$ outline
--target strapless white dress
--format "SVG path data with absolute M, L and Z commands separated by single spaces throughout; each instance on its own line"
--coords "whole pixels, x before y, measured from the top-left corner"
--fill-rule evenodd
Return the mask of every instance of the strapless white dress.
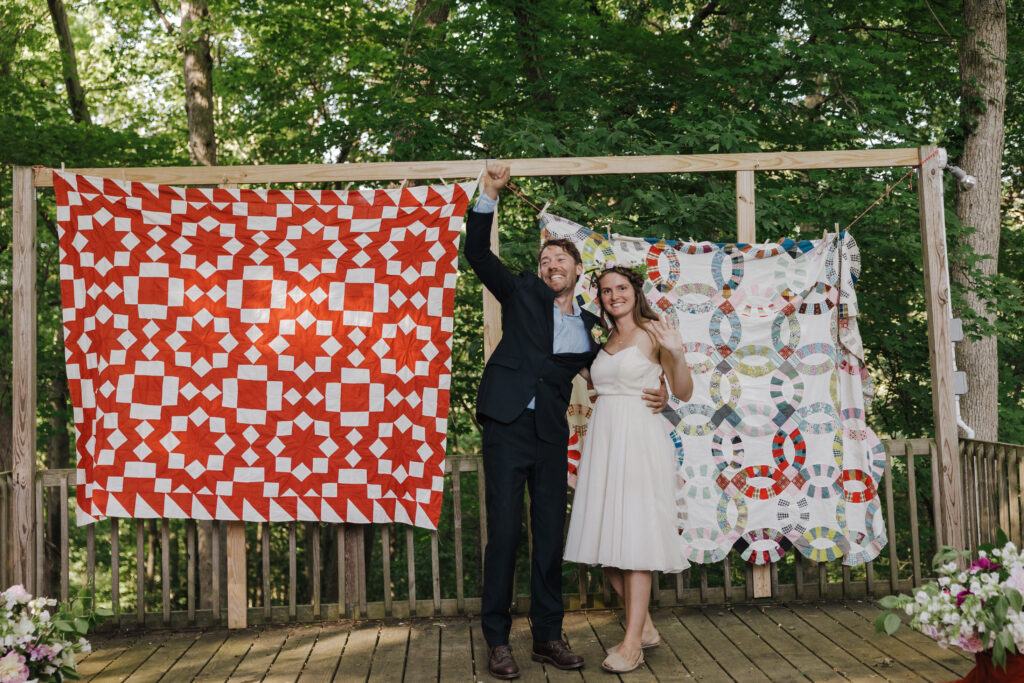
M 653 570 L 672 573 L 689 568 L 679 533 L 675 500 L 675 449 L 669 436 L 670 424 L 661 416 L 652 413 L 642 400 L 642 389 L 657 387 L 661 367 L 648 359 L 638 347 L 632 346 L 614 354 L 601 350 L 590 368 L 591 377 L 598 395 L 584 440 L 564 555 L 567 561 L 632 570 Z

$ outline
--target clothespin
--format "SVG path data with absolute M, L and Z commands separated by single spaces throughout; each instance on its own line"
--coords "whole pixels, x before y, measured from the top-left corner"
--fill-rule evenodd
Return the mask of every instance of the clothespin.
M 538 218 L 544 215 L 545 215 L 547 209 L 550 205 L 550 202 L 545 202 L 545 203 L 539 214 Z

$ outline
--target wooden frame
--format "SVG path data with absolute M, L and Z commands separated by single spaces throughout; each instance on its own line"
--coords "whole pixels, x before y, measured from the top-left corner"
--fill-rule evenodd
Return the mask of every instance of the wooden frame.
M 953 392 L 953 365 L 946 305 L 949 295 L 941 168 L 933 147 L 813 152 L 772 152 L 743 154 L 565 158 L 508 160 L 513 176 L 734 172 L 737 180 L 737 234 L 739 242 L 754 242 L 755 176 L 756 171 L 920 166 L 919 201 L 932 382 L 935 392 L 933 413 L 942 505 L 940 524 L 942 543 L 960 548 L 964 545 L 963 496 Z M 53 186 L 51 169 L 18 167 L 14 169 L 13 231 L 14 235 L 14 375 L 14 466 L 11 497 L 13 581 L 33 585 L 37 567 L 32 549 L 35 448 L 35 335 L 36 221 L 34 188 Z M 123 168 L 70 169 L 77 173 L 164 184 L 208 185 L 398 180 L 477 177 L 483 167 L 479 160 L 425 162 L 214 167 Z M 241 524 L 229 527 L 229 566 L 234 568 L 229 579 L 229 621 L 235 627 L 245 625 L 244 589 L 238 590 L 237 580 L 245 581 Z M 485 301 L 485 343 L 489 350 L 500 336 L 500 311 L 493 301 Z M 761 594 L 770 582 L 766 567 L 755 578 Z M 497 217 L 492 242 L 497 251 Z

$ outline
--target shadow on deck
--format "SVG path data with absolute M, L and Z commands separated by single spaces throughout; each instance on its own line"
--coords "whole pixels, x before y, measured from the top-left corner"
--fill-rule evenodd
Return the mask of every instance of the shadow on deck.
M 492 680 L 486 670 L 486 650 L 478 618 L 457 617 L 286 625 L 231 631 L 225 629 L 101 634 L 93 639 L 94 651 L 82 659 L 79 668 L 84 680 L 178 681 L 483 681 Z M 872 627 L 877 608 L 865 601 L 659 609 L 652 616 L 662 636 L 662 646 L 647 652 L 647 666 L 620 678 L 624 681 L 780 681 L 903 680 L 952 681 L 966 674 L 974 660 L 958 650 L 944 650 L 921 634 L 904 629 L 895 637 L 875 634 Z M 605 649 L 622 639 L 621 611 L 567 612 L 563 627 L 570 645 L 587 659 L 583 671 L 565 672 L 530 661 L 530 630 L 524 616 L 514 619 L 511 643 L 522 672 L 521 681 L 616 680 L 600 668 Z

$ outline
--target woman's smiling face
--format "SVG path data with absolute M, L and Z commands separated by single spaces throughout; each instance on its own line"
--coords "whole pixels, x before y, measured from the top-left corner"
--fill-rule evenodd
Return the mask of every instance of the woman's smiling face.
M 630 281 L 624 276 L 618 273 L 612 272 L 603 275 L 599 281 L 599 291 L 602 307 L 613 319 L 630 314 L 635 303 L 636 294 Z

